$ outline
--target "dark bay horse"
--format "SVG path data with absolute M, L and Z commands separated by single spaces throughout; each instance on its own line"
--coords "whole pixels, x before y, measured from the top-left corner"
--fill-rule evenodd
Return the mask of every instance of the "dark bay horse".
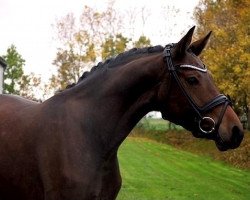
M 117 151 L 120 145 L 139 120 L 147 113 L 154 110 L 162 113 L 163 118 L 178 124 L 191 131 L 195 137 L 200 137 L 214 140 L 218 148 L 223 151 L 239 147 L 243 137 L 243 132 L 241 123 L 232 108 L 230 100 L 224 95 L 220 94 L 213 83 L 210 73 L 198 57 L 208 41 L 210 34 L 191 44 L 194 26 L 187 33 L 177 44 L 170 44 L 165 47 L 160 46 L 138 49 L 133 49 L 121 54 L 114 58 L 99 64 L 88 73 L 84 73 L 77 83 L 42 103 L 36 103 L 13 95 L 0 95 L 0 200 L 115 200 L 121 186 L 121 179 L 117 157 Z

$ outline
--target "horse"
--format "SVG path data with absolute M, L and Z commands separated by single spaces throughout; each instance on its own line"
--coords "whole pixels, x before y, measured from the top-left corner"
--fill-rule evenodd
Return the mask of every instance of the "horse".
M 77 83 L 58 93 L 41 103 L 30 101 L 18 96 L 4 94 L 0 96 L 0 200 L 112 200 L 116 199 L 122 183 L 117 155 L 118 148 L 141 118 L 150 111 L 158 111 L 162 113 L 162 117 L 191 131 L 194 137 L 203 138 L 214 140 L 219 150 L 224 151 L 237 148 L 243 139 L 243 129 L 239 119 L 232 107 L 230 99 L 219 92 L 213 82 L 211 74 L 199 57 L 208 42 L 211 32 L 204 37 L 194 42 L 191 42 L 195 27 L 193 27 L 177 43 L 138 49 L 134 48 L 96 65 L 89 73 L 84 73 Z

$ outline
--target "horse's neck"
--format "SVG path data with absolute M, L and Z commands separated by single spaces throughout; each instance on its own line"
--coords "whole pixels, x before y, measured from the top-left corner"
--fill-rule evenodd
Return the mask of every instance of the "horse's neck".
M 90 79 L 83 83 L 78 87 L 79 95 L 85 93 L 82 97 L 84 99 L 78 98 L 78 101 L 88 102 L 88 107 L 83 109 L 89 109 L 88 112 L 89 116 L 83 116 L 82 120 L 90 118 L 94 124 L 93 129 L 94 134 L 99 134 L 104 144 L 108 145 L 105 149 L 116 150 L 121 143 L 140 119 L 150 111 L 154 109 L 154 99 L 157 95 L 157 87 L 159 84 L 160 73 L 163 73 L 161 66 L 162 59 L 160 55 L 152 55 L 129 63 L 124 66 L 103 70 L 94 74 L 92 80 Z M 83 108 L 85 105 L 83 102 L 82 104 Z M 84 86 L 84 90 L 80 88 Z

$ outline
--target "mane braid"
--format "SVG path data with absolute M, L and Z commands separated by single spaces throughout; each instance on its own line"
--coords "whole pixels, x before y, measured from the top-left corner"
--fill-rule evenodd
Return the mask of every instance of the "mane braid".
M 103 62 L 99 62 L 96 66 L 92 67 L 90 71 L 88 71 L 84 72 L 80 78 L 78 79 L 77 83 L 73 83 L 67 86 L 66 85 L 66 89 L 71 88 L 78 84 L 87 77 L 97 70 L 105 67 L 109 68 L 119 66 L 119 65 L 127 62 L 132 59 L 140 56 L 143 54 L 148 54 L 153 53 L 162 52 L 164 48 L 160 45 L 157 45 L 157 46 L 141 48 L 133 48 L 129 50 L 119 54 L 115 57 L 110 58 Z

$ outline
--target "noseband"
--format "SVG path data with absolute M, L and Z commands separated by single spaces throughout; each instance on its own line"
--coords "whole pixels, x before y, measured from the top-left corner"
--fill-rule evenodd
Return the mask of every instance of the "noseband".
M 206 73 L 207 69 L 205 67 L 204 69 L 200 68 L 190 65 L 184 65 L 178 66 L 180 65 L 174 66 L 173 64 L 171 56 L 171 49 L 175 45 L 171 44 L 167 44 L 163 52 L 163 56 L 164 60 L 166 63 L 170 74 L 174 79 L 176 81 L 182 92 L 197 115 L 194 120 L 197 124 L 198 127 L 201 132 L 207 135 L 210 134 L 218 132 L 219 127 L 221 123 L 227 107 L 227 106 L 232 104 L 228 97 L 222 94 L 220 94 L 210 101 L 204 105 L 205 106 L 200 107 L 197 105 L 189 94 L 185 89 L 178 76 L 176 70 L 178 67 L 183 68 L 190 68 L 196 70 L 198 70 L 204 73 Z M 223 104 L 224 104 L 222 108 L 219 116 L 217 122 L 212 118 L 204 115 L 214 108 Z M 210 126 L 206 127 L 206 125 L 207 124 Z

